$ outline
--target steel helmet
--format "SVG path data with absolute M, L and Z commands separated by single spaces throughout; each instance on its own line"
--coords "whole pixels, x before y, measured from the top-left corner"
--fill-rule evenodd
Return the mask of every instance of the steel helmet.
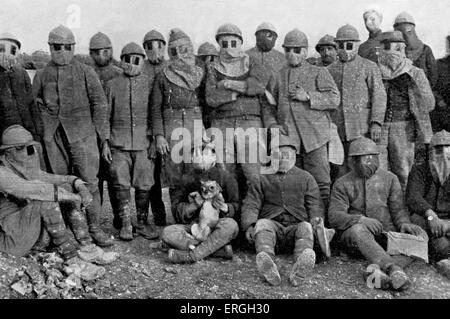
M 219 54 L 217 48 L 212 44 L 208 42 L 205 42 L 199 46 L 197 54 L 199 56 L 218 56 Z
M 229 35 L 233 35 L 238 37 L 243 43 L 243 39 L 241 30 L 236 25 L 232 24 L 225 24 L 221 26 L 217 29 L 216 36 L 215 38 L 218 43 L 220 36 Z
M 155 30 L 150 30 L 144 37 L 143 44 L 150 41 L 160 41 L 166 44 L 166 42 L 162 34 L 159 32 Z
M 49 34 L 48 40 L 48 44 L 75 44 L 75 38 L 73 32 L 68 28 L 64 26 L 61 25 L 56 28 L 52 30 Z
M 137 44 L 133 42 L 131 42 L 124 46 L 124 47 L 122 50 L 120 58 L 121 58 L 125 55 L 133 55 L 131 54 L 141 55 L 144 57 L 145 57 L 145 53 L 142 47 L 141 47 Z
M 0 40 L 8 40 L 16 43 L 19 49 L 21 48 L 21 43 L 16 36 L 10 33 L 2 33 L 0 36 Z
M 441 130 L 433 135 L 431 139 L 430 144 L 431 147 L 442 146 L 446 146 L 450 145 L 450 133 L 444 130 Z
M 266 30 L 270 31 L 274 33 L 278 36 L 277 30 L 276 30 L 275 26 L 268 22 L 264 22 L 258 26 L 256 31 L 255 34 L 260 31 L 265 30 Z
M 374 155 L 378 155 L 379 151 L 377 146 L 374 141 L 368 138 L 362 137 L 351 142 L 349 149 L 349 153 L 348 156 L 356 156 L 369 155 L 373 154 Z
M 336 44 L 334 36 L 327 34 L 320 39 L 315 48 L 317 52 L 318 51 L 321 46 L 333 46 L 336 50 L 337 48 L 337 44 Z
M 281 46 L 286 47 L 308 47 L 308 40 L 306 34 L 301 31 L 297 29 L 294 29 L 286 34 L 283 45 Z
M 7 128 L 3 133 L 2 138 L 2 145 L 0 146 L 0 150 L 4 150 L 10 148 L 21 146 L 26 146 L 36 144 L 39 142 L 35 142 L 31 133 L 23 127 L 19 125 L 12 125 Z
M 394 26 L 395 27 L 400 24 L 407 23 L 411 24 L 415 26 L 415 21 L 413 17 L 407 12 L 403 11 L 405 12 L 401 12 L 395 19 Z
M 336 36 L 335 41 L 355 41 L 359 42 L 360 41 L 359 34 L 356 28 L 348 24 L 346 24 L 338 29 Z
M 93 36 L 92 37 L 90 40 L 89 50 L 96 50 L 108 48 L 112 48 L 112 44 L 109 38 L 106 34 L 99 32 Z

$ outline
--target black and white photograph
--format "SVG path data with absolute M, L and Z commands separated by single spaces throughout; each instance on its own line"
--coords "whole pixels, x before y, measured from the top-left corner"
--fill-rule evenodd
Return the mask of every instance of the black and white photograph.
M 450 299 L 450 0 L 89 0 L 0 0 L 0 299 L 152 300 L 150 307 L 165 308 L 167 317 L 188 318 L 275 317 L 282 307 L 275 301 L 341 299 Z

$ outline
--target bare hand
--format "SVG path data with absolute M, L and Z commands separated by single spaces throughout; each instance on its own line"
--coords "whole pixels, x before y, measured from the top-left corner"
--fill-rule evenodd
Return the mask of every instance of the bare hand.
M 170 150 L 169 145 L 165 138 L 161 135 L 158 135 L 156 138 L 156 148 L 158 152 L 162 155 L 166 155 L 170 153 Z
M 113 163 L 112 162 L 112 156 L 111 149 L 110 149 L 108 141 L 104 141 L 102 147 L 102 156 L 105 161 L 109 164 Z
M 382 127 L 377 123 L 372 123 L 370 127 L 370 134 L 371 138 L 375 143 L 379 143 L 381 139 Z
M 289 97 L 293 100 L 299 101 L 301 102 L 305 102 L 309 101 L 309 97 L 306 91 L 301 87 L 296 87 L 295 90 L 289 91 Z

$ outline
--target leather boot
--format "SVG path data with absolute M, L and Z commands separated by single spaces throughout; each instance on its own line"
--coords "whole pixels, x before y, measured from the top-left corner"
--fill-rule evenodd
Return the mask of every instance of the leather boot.
M 228 260 L 231 260 L 233 257 L 233 250 L 231 244 L 228 244 L 223 247 L 215 252 L 211 255 L 212 257 L 221 258 Z
M 90 236 L 86 218 L 84 214 L 80 211 L 76 209 L 72 209 L 68 214 L 69 223 L 76 240 L 81 246 L 85 246 L 91 244 L 92 240 Z
M 404 290 L 408 289 L 411 283 L 411 282 L 408 276 L 403 270 L 402 268 L 397 265 L 393 264 L 390 264 L 386 266 L 386 272 L 389 276 L 391 280 L 391 285 L 392 289 L 397 290 Z
M 141 236 L 147 239 L 155 239 L 159 237 L 158 231 L 154 225 L 148 223 L 148 213 L 150 201 L 150 191 L 144 191 L 135 189 L 135 200 L 137 216 L 137 220 L 136 233 Z
M 263 251 L 257 254 L 256 259 L 256 263 L 259 274 L 263 276 L 266 280 L 268 282 L 273 286 L 277 286 L 281 284 L 281 277 L 272 256 L 268 253 Z
M 108 235 L 100 228 L 100 224 L 99 220 L 101 211 L 100 199 L 100 195 L 98 191 L 96 192 L 92 194 L 93 198 L 92 204 L 86 208 L 86 216 L 90 234 L 95 244 L 101 247 L 108 247 L 113 245 L 113 237 Z
M 173 249 L 169 249 L 168 254 L 168 258 L 170 262 L 175 263 L 192 263 L 196 262 L 195 257 L 194 259 L 192 251 L 184 251 Z
M 155 159 L 154 184 L 150 190 L 151 208 L 155 225 L 160 226 L 166 226 L 166 217 L 165 206 L 162 197 L 161 174 L 161 156 L 159 153 Z
M 116 190 L 116 192 L 118 203 L 118 213 L 120 217 L 122 226 L 120 229 L 119 238 L 125 241 L 129 241 L 133 240 L 133 229 L 131 221 L 130 196 L 131 197 L 129 188 L 125 190 Z
M 316 259 L 316 255 L 313 249 L 314 240 L 313 227 L 310 223 L 303 222 L 299 224 L 295 234 L 296 241 L 295 239 L 294 256 L 295 261 L 290 273 L 289 277 L 290 283 L 294 286 L 298 286 L 300 280 L 306 278 L 312 271 L 315 265 Z

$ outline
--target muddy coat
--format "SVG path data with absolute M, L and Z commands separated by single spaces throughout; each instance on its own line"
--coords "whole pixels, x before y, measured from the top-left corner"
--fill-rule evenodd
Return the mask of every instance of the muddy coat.
M 250 63 L 254 62 L 260 64 L 265 70 L 263 82 L 263 85 L 267 85 L 271 77 L 277 74 L 286 64 L 285 55 L 277 50 L 273 49 L 268 52 L 264 52 L 260 51 L 257 47 L 255 47 L 245 52 L 249 55 Z
M 0 67 L 0 136 L 7 127 L 17 124 L 22 126 L 30 132 L 33 136 L 34 140 L 41 141 L 43 130 L 41 117 L 34 99 L 30 78 L 25 70 L 19 66 L 14 66 L 11 70 L 7 71 Z
M 260 179 L 251 181 L 247 195 L 242 205 L 241 225 L 243 232 L 256 223 L 258 219 L 275 219 L 281 216 L 285 221 L 290 219 L 293 225 L 304 221 L 308 222 L 315 217 L 324 217 L 324 210 L 321 202 L 319 189 L 313 176 L 307 172 L 297 167 L 294 167 L 285 174 L 281 173 L 261 175 Z M 287 215 L 284 219 L 282 215 Z
M 384 231 L 399 231 L 402 224 L 410 222 L 403 200 L 403 193 L 398 178 L 392 173 L 378 168 L 377 173 L 367 180 L 359 177 L 353 171 L 338 179 L 333 186 L 328 213 L 328 219 L 331 227 L 340 231 L 344 231 L 359 222 L 359 219 L 363 216 L 376 219 L 382 223 Z
M 360 56 L 373 62 L 377 63 L 378 61 L 378 51 L 383 49 L 380 41 L 382 32 L 383 31 L 379 30 L 374 33 L 370 33 L 369 36 L 368 40 L 362 43 L 359 48 L 358 53 Z
M 333 122 L 337 125 L 339 135 L 342 141 L 351 141 L 367 134 L 372 123 L 377 123 L 381 126 L 383 124 L 385 115 L 387 98 L 378 66 L 373 62 L 363 58 L 357 55 L 354 60 L 344 63 L 338 61 L 327 67 L 341 93 L 341 102 L 339 108 L 331 114 Z
M 424 44 L 423 49 L 420 55 L 413 61 L 413 65 L 425 71 L 426 76 L 429 81 L 431 88 L 435 87 L 438 77 L 438 69 L 436 60 L 431 49 L 428 45 Z
M 94 67 L 95 72 L 96 72 L 100 80 L 102 86 L 105 91 L 106 87 L 106 86 L 109 81 L 123 74 L 123 70 L 112 63 L 108 65 L 103 67 Z

